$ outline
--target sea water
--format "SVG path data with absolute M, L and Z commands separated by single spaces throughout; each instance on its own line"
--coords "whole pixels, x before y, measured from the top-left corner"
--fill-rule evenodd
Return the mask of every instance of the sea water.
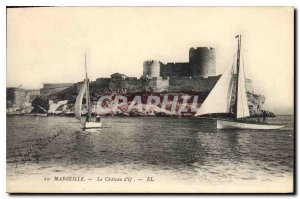
M 264 186 L 275 182 L 279 185 L 289 183 L 290 190 L 293 184 L 294 146 L 294 129 L 293 116 L 277 116 L 271 122 L 287 124 L 284 128 L 276 130 L 259 131 L 255 130 L 217 130 L 215 122 L 206 119 L 182 117 L 106 117 L 101 118 L 103 128 L 97 131 L 84 131 L 79 121 L 71 117 L 60 117 L 8 116 L 7 121 L 7 180 L 11 182 L 21 180 L 25 181 L 29 177 L 42 181 L 48 178 L 71 176 L 84 176 L 86 180 L 96 181 L 102 178 L 108 181 L 126 176 L 132 177 L 151 178 L 157 183 L 166 181 L 183 182 L 192 185 L 224 185 L 237 186 L 241 184 L 246 186 L 255 185 Z M 234 188 L 229 190 L 234 193 Z M 214 192 L 213 188 L 208 192 Z

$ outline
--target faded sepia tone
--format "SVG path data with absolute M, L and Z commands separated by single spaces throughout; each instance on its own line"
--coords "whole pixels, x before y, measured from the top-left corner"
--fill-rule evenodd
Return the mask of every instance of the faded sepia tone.
M 83 77 L 84 68 L 82 68 L 84 51 L 87 51 L 90 78 L 107 77 L 117 71 L 136 78 L 142 74 L 142 64 L 145 59 L 157 59 L 163 62 L 184 62 L 188 59 L 187 54 L 189 47 L 200 46 L 211 46 L 216 48 L 217 64 L 217 74 L 221 74 L 231 60 L 236 46 L 232 39 L 237 34 L 242 34 L 245 39 L 243 44 L 245 60 L 248 66 L 246 70 L 248 76 L 255 82 L 256 88 L 268 98 L 268 107 L 279 106 L 291 111 L 293 107 L 293 83 L 294 75 L 293 71 L 294 27 L 293 8 L 267 7 L 234 8 L 192 7 L 182 8 L 178 7 L 166 8 L 153 7 L 147 8 L 127 7 L 103 8 L 99 7 L 84 8 L 42 8 L 8 9 L 7 30 L 7 82 L 8 86 L 17 86 L 21 84 L 28 88 L 39 88 L 41 83 L 56 82 L 76 82 Z M 274 88 L 280 90 L 280 95 L 272 93 Z M 258 85 L 268 85 L 266 88 Z
M 7 8 L 7 93 L 14 96 L 16 92 L 22 93 L 6 106 L 9 114 L 7 125 L 7 192 L 123 192 L 172 193 L 179 192 L 204 193 L 229 192 L 280 193 L 293 192 L 294 136 L 294 9 L 290 7 L 107 7 L 55 7 L 51 8 Z M 245 67 L 247 96 L 251 99 L 251 116 L 258 115 L 262 105 L 271 122 L 286 124 L 282 131 L 218 131 L 205 121 L 195 119 L 194 115 L 219 80 L 220 76 L 231 63 L 237 50 L 236 35 L 241 35 L 243 67 Z M 166 93 L 182 96 L 188 93 L 194 100 L 197 95 L 195 110 L 191 110 L 192 103 L 188 102 L 190 112 L 173 114 L 169 111 L 154 112 L 154 118 L 151 111 L 134 114 L 115 111 L 112 115 L 96 112 L 102 117 L 103 127 L 100 132 L 85 133 L 72 115 L 76 98 L 85 77 L 85 64 L 90 82 L 91 102 L 95 107 L 99 98 L 105 94 L 111 96 L 122 93 L 128 102 L 139 93 L 144 104 L 143 93 L 158 95 L 161 100 Z M 48 117 L 42 117 L 44 108 L 34 104 L 44 103 L 45 98 L 50 101 L 47 111 Z M 197 55 L 201 61 L 207 59 L 200 72 L 196 70 Z M 125 88 L 114 82 L 121 79 L 131 81 Z M 75 181 L 58 180 L 62 177 L 74 177 Z M 24 106 L 30 101 L 32 109 L 28 112 Z M 172 66 L 177 66 L 180 70 L 172 72 Z M 37 96 L 42 96 L 40 101 L 35 100 Z

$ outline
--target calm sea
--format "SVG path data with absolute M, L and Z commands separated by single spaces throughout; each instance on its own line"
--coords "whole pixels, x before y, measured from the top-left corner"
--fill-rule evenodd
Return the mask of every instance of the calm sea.
M 294 139 L 293 116 L 282 116 L 272 119 L 272 122 L 286 124 L 285 128 L 278 130 L 259 131 L 249 130 L 216 130 L 215 125 L 212 121 L 196 118 L 130 117 L 102 117 L 103 127 L 100 131 L 86 132 L 81 129 L 81 125 L 75 118 L 67 117 L 52 117 L 12 116 L 7 118 L 7 176 L 14 178 L 38 175 L 45 176 L 49 174 L 62 175 L 73 173 L 88 174 L 102 175 L 108 171 L 116 175 L 143 172 L 151 176 L 167 176 L 174 179 L 195 181 L 202 179 L 209 183 L 220 183 L 257 180 L 262 181 L 271 181 L 275 179 L 292 179 L 294 159 Z

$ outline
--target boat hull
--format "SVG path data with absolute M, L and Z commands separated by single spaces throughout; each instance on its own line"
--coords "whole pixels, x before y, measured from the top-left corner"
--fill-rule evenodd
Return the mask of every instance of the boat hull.
M 84 129 L 92 129 L 101 128 L 102 125 L 101 122 L 85 122 L 84 125 Z
M 266 130 L 279 129 L 283 127 L 284 127 L 284 125 L 280 125 L 266 124 L 260 124 L 241 122 L 230 121 L 222 120 L 217 120 L 217 129 L 245 129 L 262 130 Z

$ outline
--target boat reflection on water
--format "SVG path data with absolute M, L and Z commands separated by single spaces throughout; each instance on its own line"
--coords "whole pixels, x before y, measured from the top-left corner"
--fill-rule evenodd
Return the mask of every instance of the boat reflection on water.
M 101 132 L 103 127 L 101 128 L 90 128 L 92 129 L 83 128 L 84 133 L 85 132 L 92 133 Z

